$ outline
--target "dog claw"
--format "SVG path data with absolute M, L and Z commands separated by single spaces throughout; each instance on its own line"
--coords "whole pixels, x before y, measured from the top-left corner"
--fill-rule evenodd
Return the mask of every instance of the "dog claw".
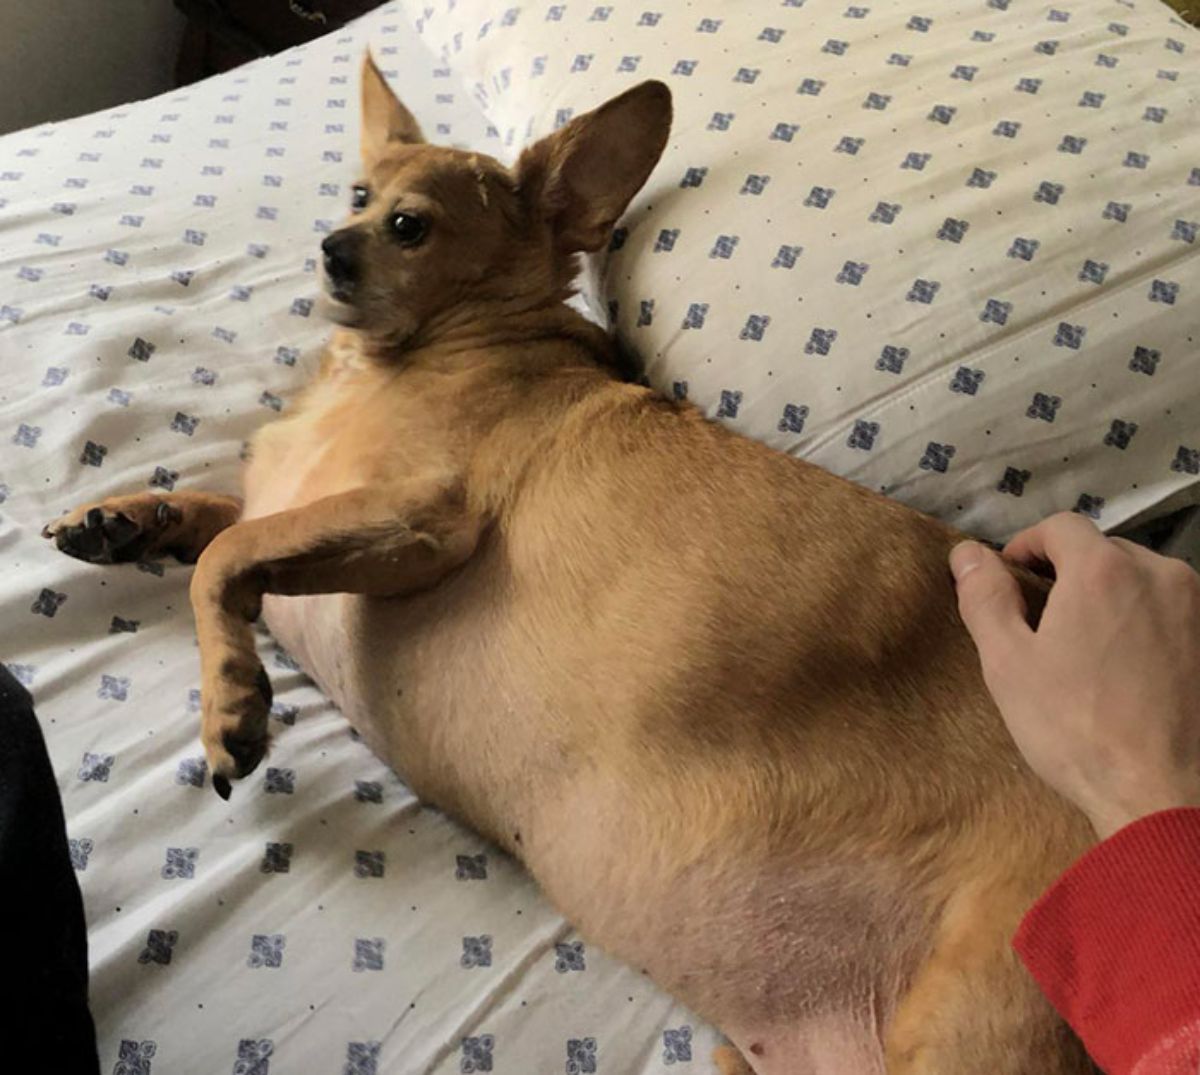
M 182 520 L 182 513 L 178 508 L 174 507 L 165 499 L 160 499 L 155 508 L 155 520 L 157 525 L 163 528 L 178 523 Z
M 215 772 L 212 778 L 212 783 L 214 790 L 221 799 L 225 801 L 229 801 L 231 794 L 231 784 L 228 778 L 223 775 Z

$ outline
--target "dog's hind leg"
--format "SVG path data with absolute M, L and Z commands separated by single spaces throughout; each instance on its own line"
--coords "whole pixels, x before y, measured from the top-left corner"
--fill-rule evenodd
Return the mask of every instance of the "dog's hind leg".
M 887 1036 L 888 1075 L 961 1075 L 970 1071 L 991 1075 L 1099 1075 L 1083 1048 L 1037 988 L 1011 948 L 1010 938 L 1022 913 L 1035 897 L 1018 885 L 1006 890 L 1003 882 L 966 887 L 950 901 L 931 954 L 899 1006 Z
M 42 531 L 43 537 L 54 540 L 59 550 L 78 559 L 99 564 L 127 562 L 163 554 L 172 555 L 184 562 L 194 562 L 218 533 L 235 523 L 242 513 L 242 501 L 236 497 L 197 491 L 180 491 L 161 495 L 149 492 L 114 497 L 86 504 L 49 523 Z
M 201 654 L 202 739 L 212 771 L 214 790 L 228 798 L 231 778 L 243 777 L 255 768 L 266 752 L 270 686 L 256 653 L 250 624 L 258 617 L 264 593 L 292 595 L 339 593 L 398 596 L 429 587 L 472 555 L 482 528 L 481 516 L 469 508 L 461 488 L 431 481 L 414 481 L 387 488 L 360 489 L 325 497 L 302 507 L 239 522 L 218 535 L 200 557 L 190 586 Z

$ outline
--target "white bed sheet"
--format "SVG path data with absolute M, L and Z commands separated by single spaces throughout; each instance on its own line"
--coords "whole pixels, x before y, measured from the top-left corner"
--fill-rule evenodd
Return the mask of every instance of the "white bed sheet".
M 331 37 L 160 98 L 0 138 L 0 656 L 33 692 L 61 789 L 90 928 L 92 995 L 103 1071 L 127 1075 L 293 1075 L 493 1071 L 498 1073 L 706 1071 L 715 1035 L 632 971 L 581 945 L 517 866 L 469 832 L 419 804 L 267 637 L 259 640 L 276 695 L 273 753 L 226 805 L 212 793 L 197 736 L 197 665 L 186 566 L 97 568 L 64 558 L 37 535 L 45 520 L 86 499 L 155 487 L 236 489 L 240 446 L 312 368 L 327 330 L 306 308 L 317 289 L 313 260 L 323 229 L 342 215 L 356 167 L 358 64 L 367 41 L 433 140 L 490 148 L 499 144 L 448 68 L 425 52 L 402 15 L 390 5 Z

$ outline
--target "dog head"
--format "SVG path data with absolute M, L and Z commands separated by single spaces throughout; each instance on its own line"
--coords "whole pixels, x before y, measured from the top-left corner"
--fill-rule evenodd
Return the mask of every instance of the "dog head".
M 670 92 L 661 82 L 645 82 L 572 121 L 524 151 L 512 170 L 487 155 L 426 144 L 417 121 L 394 95 L 368 53 L 362 71 L 362 175 L 352 188 L 351 219 L 323 240 L 325 280 L 333 319 L 386 347 L 399 347 L 419 336 L 434 338 L 441 327 L 467 325 L 479 317 L 533 309 L 568 297 L 578 252 L 599 250 L 608 242 L 613 226 L 651 172 L 665 146 L 671 119 Z

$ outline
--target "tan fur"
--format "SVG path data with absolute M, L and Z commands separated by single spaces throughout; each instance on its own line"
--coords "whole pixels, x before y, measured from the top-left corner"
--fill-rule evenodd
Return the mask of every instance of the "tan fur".
M 718 1075 L 753 1075 L 753 1070 L 740 1055 L 732 1048 L 728 1046 L 720 1046 L 715 1050 L 713 1058 L 717 1068 Z
M 257 436 L 245 480 L 245 514 L 204 547 L 191 587 L 203 660 L 203 740 L 215 775 L 244 776 L 265 752 L 266 706 L 248 624 L 257 612 L 420 796 L 454 814 L 524 861 L 552 901 L 589 937 L 653 977 L 733 1040 L 715 1059 L 724 1075 L 934 1075 L 1067 1075 L 1092 1068 L 1008 949 L 1020 914 L 1092 838 L 1085 820 L 1041 786 L 1023 766 L 981 682 L 975 652 L 959 619 L 945 557 L 958 535 L 936 521 L 705 421 L 699 412 L 613 378 L 611 342 L 563 305 L 577 251 L 599 247 L 666 142 L 670 98 L 657 83 L 636 88 L 527 151 L 512 174 L 488 158 L 415 144 L 412 118 L 381 97 L 382 79 L 369 63 L 364 72 L 365 154 L 373 202 L 351 224 L 363 245 L 362 274 L 317 378 L 287 415 Z M 398 206 L 429 215 L 428 238 L 409 248 L 388 241 L 387 218 Z M 1022 576 L 1031 603 L 1044 591 Z

